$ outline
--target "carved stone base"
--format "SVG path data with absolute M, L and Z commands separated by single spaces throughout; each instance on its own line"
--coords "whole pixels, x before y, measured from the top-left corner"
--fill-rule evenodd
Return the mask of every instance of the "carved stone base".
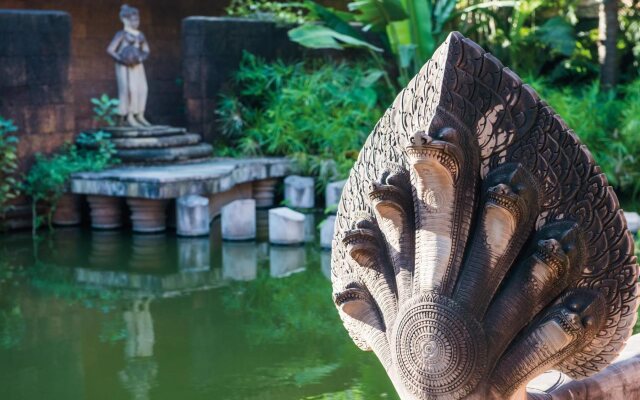
M 87 200 L 90 206 L 91 220 L 91 226 L 95 229 L 114 229 L 122 227 L 122 200 L 118 197 L 94 195 L 87 196 Z
M 278 183 L 278 179 L 267 179 L 253 182 L 253 197 L 256 201 L 256 208 L 268 208 L 274 206 L 275 188 L 276 184 Z
M 132 228 L 134 232 L 148 233 L 149 232 L 160 232 L 166 230 L 166 207 L 169 200 L 162 200 L 138 198 L 128 198 L 127 202 L 130 208 L 131 216 Z
M 54 213 L 52 219 L 53 224 L 60 226 L 71 226 L 78 225 L 82 222 L 81 207 L 81 199 L 79 195 L 67 193 L 65 194 L 59 199 Z

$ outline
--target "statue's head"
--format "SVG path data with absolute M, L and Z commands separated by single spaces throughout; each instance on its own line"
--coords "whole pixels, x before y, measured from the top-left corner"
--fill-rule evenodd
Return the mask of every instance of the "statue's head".
M 129 28 L 136 29 L 139 27 L 140 18 L 139 17 L 139 12 L 137 8 L 125 4 L 121 7 L 119 15 L 121 20 L 125 26 L 125 28 Z

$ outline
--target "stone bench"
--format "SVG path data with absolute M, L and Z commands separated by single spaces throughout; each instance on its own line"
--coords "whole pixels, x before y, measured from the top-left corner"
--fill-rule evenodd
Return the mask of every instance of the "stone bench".
M 86 172 L 74 174 L 71 179 L 71 193 L 86 195 L 91 209 L 93 228 L 118 228 L 123 226 L 122 199 L 126 200 L 131 212 L 131 219 L 133 230 L 143 232 L 164 230 L 166 226 L 166 208 L 170 200 L 193 194 L 209 197 L 210 218 L 218 215 L 222 206 L 234 200 L 245 198 L 258 198 L 262 207 L 273 205 L 273 192 L 278 179 L 282 178 L 290 172 L 291 162 L 284 158 L 261 158 L 235 159 L 217 158 L 205 162 L 157 166 L 129 167 L 119 167 L 97 172 Z

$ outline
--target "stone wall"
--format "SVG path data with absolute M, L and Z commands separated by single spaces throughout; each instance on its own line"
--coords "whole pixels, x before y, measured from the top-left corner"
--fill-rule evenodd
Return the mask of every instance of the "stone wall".
M 74 97 L 70 85 L 70 43 L 71 19 L 67 13 L 56 11 L 22 11 L 0 10 L 0 115 L 13 120 L 19 129 L 17 134 L 19 138 L 18 151 L 21 171 L 25 171 L 31 162 L 34 154 L 38 152 L 49 153 L 66 141 L 72 139 L 75 132 L 74 109 Z
M 71 73 L 70 78 L 75 99 L 76 130 L 88 129 L 95 126 L 90 99 L 105 92 L 114 98 L 117 94 L 114 67 L 114 63 L 106 53 L 106 48 L 115 33 L 123 28 L 118 15 L 121 4 L 127 3 L 140 9 L 141 29 L 145 34 L 151 46 L 151 55 L 145 65 L 149 84 L 149 99 L 147 115 L 149 120 L 155 123 L 181 125 L 185 124 L 182 90 L 181 20 L 192 15 L 221 15 L 229 1 L 177 0 L 59 0 L 54 2 L 42 0 L 2 0 L 0 7 L 12 9 L 50 9 L 63 10 L 69 13 L 72 21 L 71 36 Z
M 206 141 L 211 142 L 216 134 L 216 117 L 214 113 L 220 92 L 229 84 L 232 73 L 236 70 L 245 51 L 269 60 L 278 58 L 287 59 L 300 58 L 303 49 L 288 39 L 287 28 L 277 26 L 270 22 L 241 19 L 210 17 L 189 17 L 184 20 L 182 25 L 184 94 L 188 128 L 192 131 L 202 133 Z

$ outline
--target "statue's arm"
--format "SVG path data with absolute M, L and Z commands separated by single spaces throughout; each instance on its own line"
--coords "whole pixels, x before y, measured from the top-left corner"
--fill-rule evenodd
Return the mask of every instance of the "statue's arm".
M 117 62 L 122 64 L 126 64 L 124 62 L 117 51 L 124 37 L 124 35 L 122 31 L 121 31 L 117 33 L 116 34 L 110 43 L 107 48 L 107 53 Z

